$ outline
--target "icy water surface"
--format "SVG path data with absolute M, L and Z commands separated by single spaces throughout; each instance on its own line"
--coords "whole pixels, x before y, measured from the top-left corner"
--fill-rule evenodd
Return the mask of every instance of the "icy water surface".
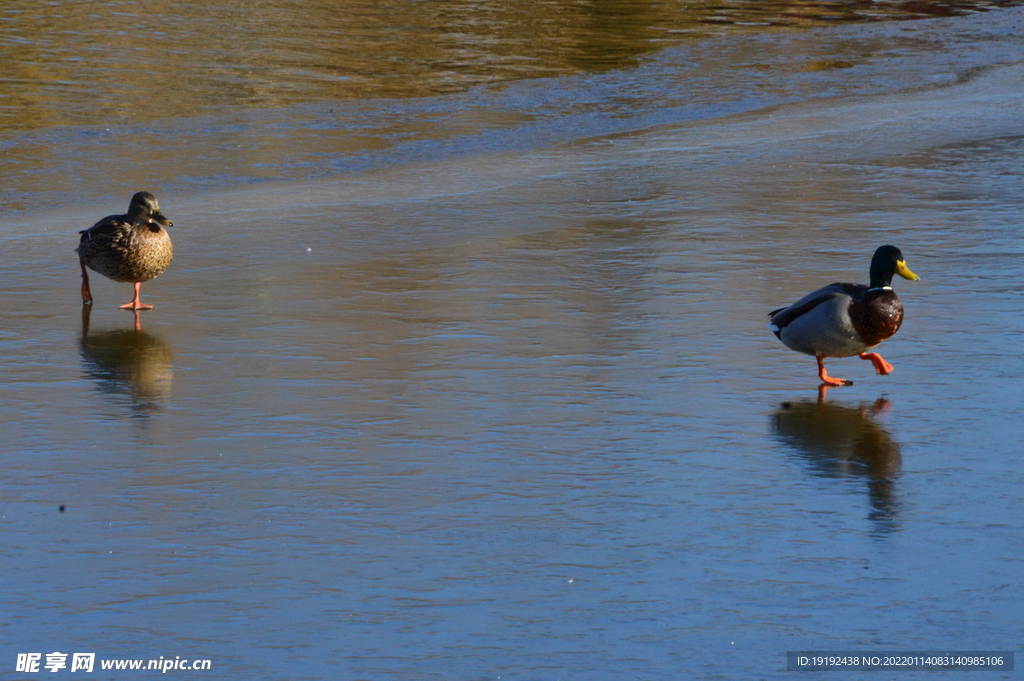
M 4 292 L 0 424 L 5 475 L 0 490 L 5 576 L 0 605 L 0 668 L 12 676 L 18 652 L 95 652 L 98 658 L 209 658 L 211 679 L 747 679 L 783 677 L 787 650 L 1016 650 L 1022 640 L 1021 375 L 1024 178 L 1024 13 L 1013 8 L 951 18 L 696 36 L 614 68 L 412 98 L 330 98 L 116 123 L 74 122 L 5 133 L 0 279 Z M 897 370 L 883 378 L 857 358 L 830 361 L 830 373 L 856 381 L 819 401 L 814 360 L 785 349 L 764 327 L 767 313 L 832 280 L 865 281 L 871 253 L 883 242 L 899 245 L 921 282 L 896 281 L 908 315 L 900 334 L 879 349 Z M 125 206 L 137 189 L 154 191 L 174 224 L 175 261 L 141 292 L 156 309 L 136 315 L 117 309 L 131 289 L 94 275 L 92 311 L 80 308 L 74 232 Z M 933 671 L 898 678 L 960 678 Z M 96 671 L 97 679 L 145 674 Z

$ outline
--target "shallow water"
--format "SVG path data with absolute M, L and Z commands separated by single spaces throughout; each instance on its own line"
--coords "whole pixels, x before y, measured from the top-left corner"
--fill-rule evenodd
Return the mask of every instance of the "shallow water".
M 204 657 L 216 678 L 730 679 L 779 677 L 787 650 L 1013 650 L 1021 640 L 1021 377 L 1024 96 L 1019 8 L 945 19 L 708 35 L 638 52 L 620 67 L 412 98 L 321 99 L 272 108 L 265 102 L 106 126 L 93 122 L 6 132 L 0 272 L 5 297 L 0 415 L 6 476 L 0 490 L 6 573 L 0 638 L 5 666 L 20 652 L 81 651 L 107 658 Z M 818 401 L 814 361 L 785 349 L 764 327 L 766 313 L 831 280 L 862 281 L 875 246 L 898 244 L 922 282 L 896 281 L 908 320 L 880 350 L 897 370 L 884 378 L 856 358 L 829 362 L 830 373 L 856 381 Z M 166 273 L 141 288 L 152 312 L 123 312 L 130 288 L 93 276 L 94 309 L 80 309 L 74 231 L 124 207 L 133 190 L 154 190 L 174 225 L 175 260 Z

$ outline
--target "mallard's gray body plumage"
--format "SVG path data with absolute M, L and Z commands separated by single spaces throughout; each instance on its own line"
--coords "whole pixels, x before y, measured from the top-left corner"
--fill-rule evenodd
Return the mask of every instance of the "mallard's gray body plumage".
M 838 358 L 858 355 L 871 349 L 896 333 L 902 324 L 904 314 L 902 303 L 890 287 L 871 289 L 867 286 L 847 283 L 834 283 L 811 293 L 790 306 L 771 313 L 769 327 L 787 347 L 807 355 Z
M 115 281 L 136 284 L 136 292 L 140 283 L 153 279 L 166 270 L 173 257 L 173 249 L 170 237 L 166 229 L 173 224 L 160 212 L 155 196 L 146 192 L 138 192 L 133 197 L 127 214 L 107 216 L 88 229 L 80 231 L 81 239 L 76 251 L 79 255 L 83 271 L 83 302 L 92 302 L 85 266 Z M 137 294 L 133 304 L 127 305 L 135 309 L 144 309 L 150 307 L 140 305 Z

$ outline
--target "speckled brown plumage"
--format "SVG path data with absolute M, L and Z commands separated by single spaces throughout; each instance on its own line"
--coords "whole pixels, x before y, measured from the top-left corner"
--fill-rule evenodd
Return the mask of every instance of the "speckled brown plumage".
M 127 214 L 107 216 L 88 229 L 81 231 L 80 244 L 76 250 L 82 263 L 83 281 L 82 292 L 84 304 L 92 303 L 85 266 L 115 281 L 135 283 L 136 296 L 132 303 L 121 307 L 133 309 L 148 309 L 152 307 L 140 304 L 138 298 L 139 284 L 154 278 L 166 270 L 173 256 L 173 249 L 170 237 L 166 228 L 173 225 L 160 211 L 155 197 L 147 192 L 138 192 L 133 197 Z

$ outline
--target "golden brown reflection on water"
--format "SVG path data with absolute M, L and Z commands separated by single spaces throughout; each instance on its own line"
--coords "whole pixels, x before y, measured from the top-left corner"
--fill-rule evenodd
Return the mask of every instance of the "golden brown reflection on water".
M 640 56 L 693 35 L 728 27 L 810 26 L 838 22 L 937 16 L 1012 4 L 1009 0 L 943 2 L 931 1 L 876 3 L 864 0 L 747 2 L 743 1 L 630 0 L 546 1 L 509 0 L 483 3 L 461 0 L 426 2 L 309 1 L 265 0 L 256 3 L 123 0 L 105 3 L 40 3 L 33 0 L 8 0 L 0 16 L 0 129 L 32 129 L 57 125 L 97 125 L 188 115 L 220 107 L 247 106 L 274 107 L 308 100 L 422 96 L 455 92 L 480 84 L 631 66 Z
M 173 381 L 173 351 L 164 340 L 142 330 L 139 312 L 135 311 L 134 328 L 90 332 L 91 306 L 83 306 L 80 348 L 84 375 L 93 381 L 100 391 L 109 395 L 127 395 L 131 400 L 131 412 L 133 416 L 147 416 L 159 412 L 169 403 Z

